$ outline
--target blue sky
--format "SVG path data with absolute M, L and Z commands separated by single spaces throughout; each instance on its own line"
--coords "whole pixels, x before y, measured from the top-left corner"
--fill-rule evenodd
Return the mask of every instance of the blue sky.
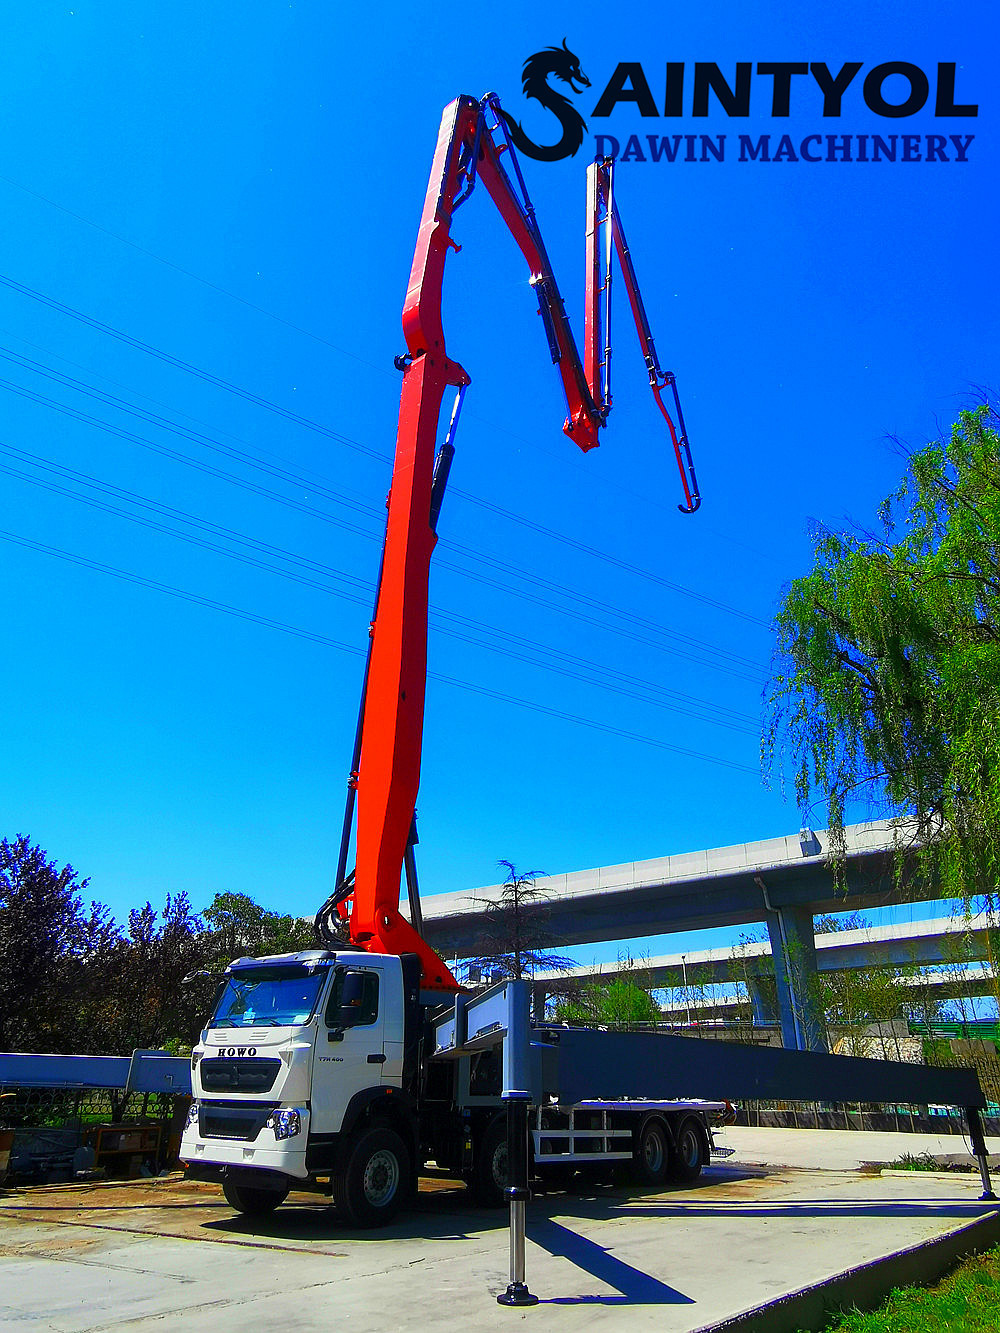
M 784 582 L 808 567 L 810 522 L 869 521 L 903 467 L 893 436 L 917 446 L 947 424 L 979 384 L 996 384 L 997 323 L 990 289 L 998 176 L 994 6 L 890 3 L 835 7 L 707 3 L 696 13 L 614 15 L 597 4 L 429 12 L 393 3 L 362 11 L 317 4 L 37 3 L 5 16 L 0 58 L 6 131 L 0 181 L 5 233 L 0 290 L 5 648 L 0 660 L 6 762 L 0 771 L 2 831 L 28 834 L 60 862 L 71 861 L 116 912 L 183 889 L 200 908 L 219 890 L 245 891 L 274 909 L 309 914 L 330 891 L 398 404 L 399 316 L 441 108 L 458 93 L 494 89 L 540 141 L 556 135 L 550 117 L 520 94 L 522 59 L 565 38 L 593 83 L 577 103 L 591 127 L 576 158 L 523 166 L 575 329 L 582 330 L 584 172 L 594 132 L 727 135 L 725 161 L 621 164 L 617 188 L 661 359 L 677 373 L 705 504 L 693 518 L 677 513 L 678 483 L 624 309 L 618 308 L 615 407 L 601 449 L 583 457 L 561 433 L 563 406 L 521 260 L 481 193 L 457 215 L 444 304 L 449 351 L 472 374 L 436 559 L 418 855 L 425 894 L 493 883 L 498 857 L 551 873 L 772 836 L 799 828 L 799 811 L 760 781 L 760 697 L 772 646 L 768 626 Z M 749 120 L 645 117 L 622 105 L 601 123 L 590 112 L 619 61 L 640 61 L 658 98 L 667 60 L 738 61 L 864 61 L 838 119 L 826 119 L 812 80 L 794 79 L 790 117 L 772 118 L 769 80 L 755 80 Z M 796 146 L 808 134 L 974 134 L 965 163 L 738 162 L 738 134 L 788 133 Z M 909 61 L 932 74 L 929 106 L 905 120 L 875 116 L 860 96 L 865 73 L 885 61 Z M 956 61 L 958 100 L 979 104 L 978 118 L 935 118 L 933 72 Z M 162 532 L 36 484 L 41 481 L 102 502 L 167 530 Z

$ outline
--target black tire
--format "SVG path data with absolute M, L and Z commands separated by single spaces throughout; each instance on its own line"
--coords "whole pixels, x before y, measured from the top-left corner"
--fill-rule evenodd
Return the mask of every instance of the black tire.
M 670 1160 L 670 1145 L 668 1132 L 665 1123 L 657 1118 L 650 1118 L 645 1121 L 639 1130 L 633 1153 L 633 1175 L 640 1183 L 650 1185 L 660 1184 L 666 1179 Z
M 286 1198 L 289 1191 L 288 1184 L 282 1188 L 256 1187 L 239 1184 L 224 1178 L 223 1190 L 226 1200 L 235 1211 L 252 1216 L 259 1216 L 273 1212 Z
M 411 1180 L 410 1155 L 400 1135 L 389 1128 L 372 1128 L 360 1132 L 347 1144 L 343 1169 L 333 1178 L 333 1201 L 338 1210 L 356 1227 L 366 1229 L 384 1226 L 395 1217 L 409 1193 Z
M 704 1127 L 696 1117 L 689 1116 L 678 1125 L 675 1135 L 675 1140 L 671 1148 L 668 1172 L 668 1179 L 681 1183 L 691 1182 L 699 1176 L 708 1159 L 709 1151 Z
M 506 1121 L 503 1117 L 494 1120 L 488 1125 L 478 1144 L 470 1187 L 477 1201 L 484 1206 L 493 1208 L 502 1206 L 507 1200 L 506 1190 L 508 1186 L 508 1161 Z

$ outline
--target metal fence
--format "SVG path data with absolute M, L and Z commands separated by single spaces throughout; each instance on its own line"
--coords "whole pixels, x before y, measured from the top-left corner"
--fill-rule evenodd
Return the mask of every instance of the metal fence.
M 183 1094 L 103 1088 L 20 1087 L 0 1085 L 0 1132 L 6 1147 L 6 1177 L 0 1169 L 0 1185 L 48 1184 L 103 1177 L 148 1176 L 157 1174 L 175 1164 L 181 1128 L 189 1098 Z
M 136 1121 L 151 1118 L 157 1121 L 169 1120 L 173 1113 L 175 1095 L 104 1088 L 24 1088 L 0 1085 L 0 1123 L 11 1129 L 32 1128 L 36 1129 L 73 1127 L 108 1122 Z

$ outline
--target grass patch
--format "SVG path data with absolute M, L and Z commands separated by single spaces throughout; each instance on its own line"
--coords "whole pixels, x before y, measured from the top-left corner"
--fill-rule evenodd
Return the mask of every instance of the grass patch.
M 852 1312 L 827 1327 L 836 1333 L 996 1333 L 1000 1325 L 1000 1246 L 988 1252 L 966 1259 L 949 1275 L 929 1288 L 911 1287 L 894 1290 L 881 1308 L 870 1313 Z
M 884 1165 L 892 1169 L 918 1171 L 939 1171 L 943 1169 L 930 1153 L 924 1152 L 919 1154 L 904 1153 L 897 1159 Z

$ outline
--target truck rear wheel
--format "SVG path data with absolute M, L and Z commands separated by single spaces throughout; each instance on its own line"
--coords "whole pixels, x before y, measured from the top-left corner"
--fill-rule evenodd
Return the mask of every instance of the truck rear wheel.
M 708 1146 L 703 1126 L 695 1117 L 689 1116 L 678 1125 L 670 1154 L 668 1173 L 669 1179 L 682 1183 L 691 1182 L 699 1176 L 708 1156 Z
M 234 1210 L 247 1215 L 256 1216 L 267 1214 L 275 1210 L 286 1199 L 289 1189 L 287 1185 L 283 1188 L 254 1187 L 236 1183 L 228 1179 L 223 1180 L 223 1192 L 227 1201 Z
M 508 1184 L 508 1157 L 506 1119 L 502 1117 L 491 1122 L 483 1133 L 478 1145 L 470 1187 L 478 1202 L 488 1207 L 501 1207 L 506 1200 L 506 1191 Z
M 344 1169 L 333 1178 L 333 1196 L 335 1205 L 355 1226 L 366 1229 L 384 1226 L 395 1217 L 408 1191 L 411 1171 L 409 1154 L 401 1137 L 393 1129 L 375 1128 L 360 1132 L 347 1146 Z
M 666 1179 L 670 1155 L 670 1148 L 667 1130 L 663 1120 L 653 1118 L 645 1121 L 640 1128 L 633 1153 L 633 1173 L 639 1182 L 645 1184 L 660 1184 Z

